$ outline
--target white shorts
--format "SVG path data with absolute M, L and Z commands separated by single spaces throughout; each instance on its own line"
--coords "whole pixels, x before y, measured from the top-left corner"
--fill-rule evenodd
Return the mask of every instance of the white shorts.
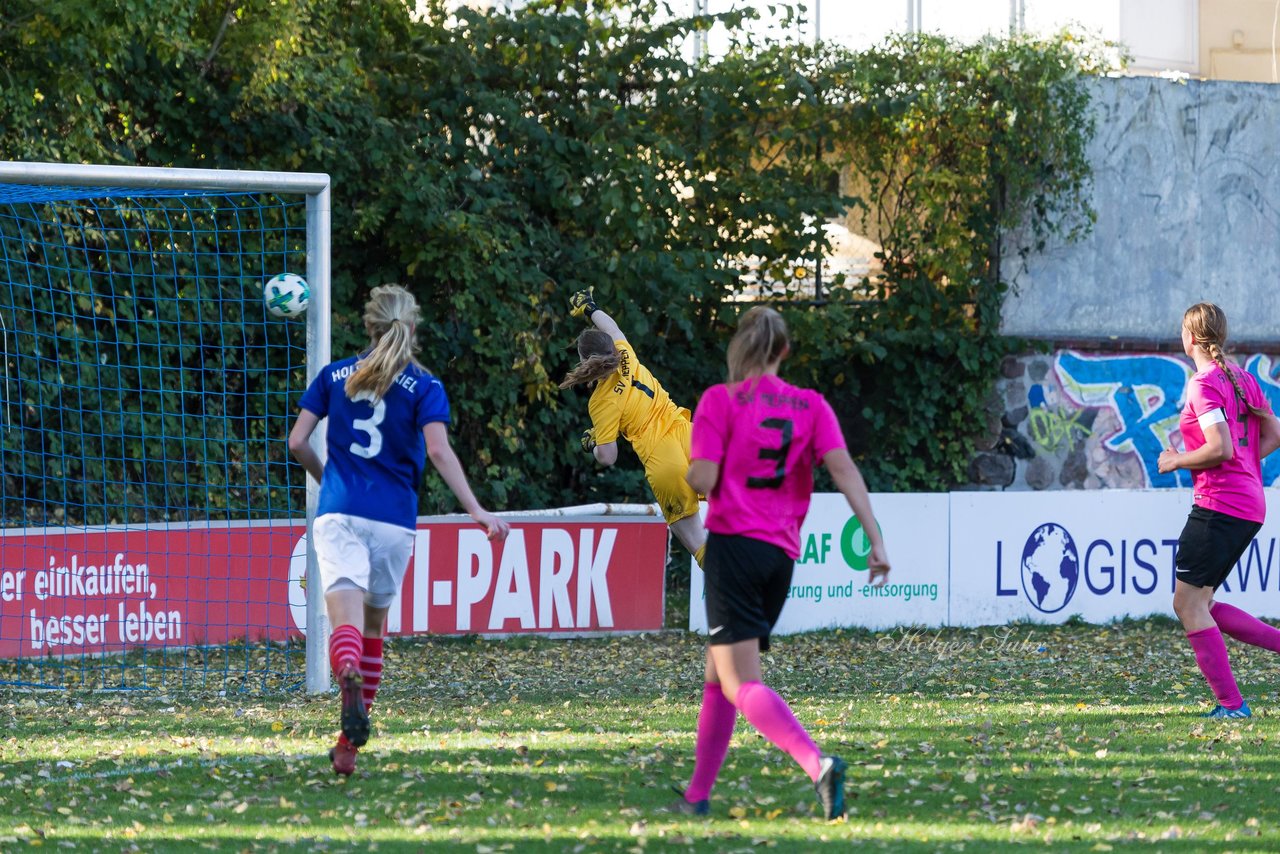
M 325 592 L 353 589 L 363 591 L 365 603 L 376 608 L 387 608 L 400 589 L 415 542 L 415 531 L 400 526 L 346 514 L 330 513 L 316 518 L 313 525 L 313 535 L 322 584 Z

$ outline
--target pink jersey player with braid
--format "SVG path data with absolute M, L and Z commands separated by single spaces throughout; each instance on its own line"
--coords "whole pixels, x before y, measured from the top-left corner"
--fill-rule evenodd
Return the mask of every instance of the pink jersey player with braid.
M 1248 718 L 1253 713 L 1238 689 L 1222 635 L 1280 653 L 1280 631 L 1230 604 L 1214 601 L 1214 595 L 1261 528 L 1266 512 L 1260 460 L 1280 446 L 1280 423 L 1271 411 L 1256 378 L 1225 360 L 1227 321 L 1222 309 L 1211 303 L 1198 303 L 1185 311 L 1182 328 L 1183 351 L 1194 361 L 1196 373 L 1189 379 L 1179 425 L 1185 451 L 1164 450 L 1157 461 L 1161 474 L 1181 469 L 1192 471 L 1194 503 L 1178 542 L 1173 608 L 1182 622 L 1199 667 L 1218 703 L 1206 718 Z
M 778 377 L 779 366 L 790 350 L 784 319 L 771 308 L 755 307 L 744 314 L 728 350 L 729 382 L 706 390 L 694 415 L 688 482 L 708 498 L 707 543 L 704 563 L 709 641 L 692 779 L 670 811 L 700 815 L 709 813 L 709 794 L 723 762 L 739 712 L 770 741 L 793 757 L 813 781 L 825 819 L 834 819 L 844 814 L 844 761 L 821 753 L 785 701 L 762 681 L 760 658 L 786 599 L 799 549 L 799 531 L 809 507 L 815 465 L 824 464 L 872 542 L 869 563 L 873 584 L 886 582 L 890 566 L 864 481 L 850 456 L 834 413 L 822 394 L 790 385 Z

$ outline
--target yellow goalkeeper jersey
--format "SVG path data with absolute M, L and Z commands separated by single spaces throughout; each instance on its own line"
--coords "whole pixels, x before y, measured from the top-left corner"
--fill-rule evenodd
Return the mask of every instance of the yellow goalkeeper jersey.
M 604 444 L 615 441 L 620 435 L 631 443 L 642 461 L 648 458 L 653 448 L 678 420 L 691 420 L 690 411 L 675 404 L 650 371 L 639 363 L 627 340 L 618 340 L 614 342 L 621 358 L 618 370 L 600 382 L 590 398 L 589 409 L 597 443 Z

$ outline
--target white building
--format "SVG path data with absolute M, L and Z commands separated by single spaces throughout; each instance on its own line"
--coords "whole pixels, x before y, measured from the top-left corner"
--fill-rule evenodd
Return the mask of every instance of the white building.
M 840 42 L 856 49 L 875 43 L 891 32 L 938 32 L 964 41 L 987 35 L 1015 32 L 1051 32 L 1066 26 L 1081 28 L 1126 46 L 1132 58 L 1130 69 L 1137 73 L 1182 72 L 1194 77 L 1260 82 L 1280 82 L 1276 45 L 1280 35 L 1280 0 L 803 0 L 807 10 L 803 21 L 784 27 L 779 16 L 769 17 L 768 8 L 779 0 L 669 0 L 675 11 L 717 13 L 753 5 L 763 16 L 758 28 L 773 34 L 806 40 L 818 38 Z M 460 4 L 511 11 L 526 0 L 453 0 Z M 712 31 L 705 44 L 691 45 L 690 50 L 705 50 L 713 56 L 727 48 L 726 34 Z

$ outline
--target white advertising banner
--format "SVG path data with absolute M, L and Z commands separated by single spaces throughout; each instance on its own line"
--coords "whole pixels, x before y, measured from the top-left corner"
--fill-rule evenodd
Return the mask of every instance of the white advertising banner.
M 801 532 L 801 554 L 796 564 L 789 596 L 774 632 L 781 634 L 833 627 L 886 628 L 903 625 L 945 626 L 948 618 L 948 494 L 874 494 L 871 501 L 886 543 L 892 567 L 889 583 L 880 589 L 870 587 L 867 563 L 870 547 L 862 528 L 840 493 L 815 494 Z M 691 569 L 690 629 L 705 633 L 704 576 L 695 563 Z
M 951 625 L 970 626 L 1004 624 L 1018 619 L 1057 624 L 1075 615 L 1093 623 L 1154 614 L 1171 615 L 1177 542 L 1191 505 L 1191 490 L 1176 490 L 1129 490 L 953 493 L 950 497 Z M 1280 617 L 1280 557 L 1276 545 L 1280 534 L 1280 493 L 1267 489 L 1268 520 L 1215 597 L 1259 616 Z
M 1178 539 L 1191 505 L 1190 489 L 1026 492 L 963 492 L 947 494 L 874 494 L 872 499 L 894 568 L 888 585 L 878 590 L 869 586 L 865 563 L 869 544 L 840 494 L 815 494 L 804 528 L 790 594 L 775 631 L 780 634 L 834 627 L 870 628 L 1004 625 L 1016 620 L 1056 624 L 1076 616 L 1094 624 L 1155 614 L 1171 616 Z M 1268 519 L 1215 597 L 1262 617 L 1280 618 L 1280 491 L 1267 489 Z M 704 576 L 694 565 L 691 575 L 690 629 L 705 633 Z

